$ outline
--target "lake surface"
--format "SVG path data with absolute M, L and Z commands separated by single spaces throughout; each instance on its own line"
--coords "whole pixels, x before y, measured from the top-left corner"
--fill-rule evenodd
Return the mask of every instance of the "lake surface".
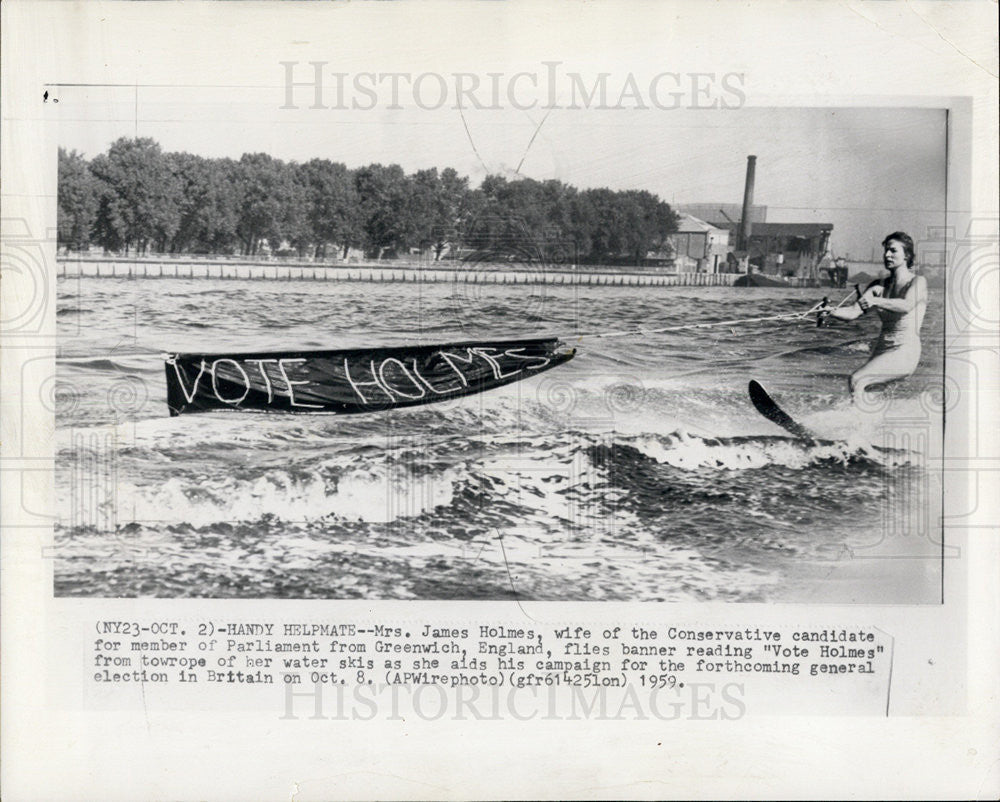
M 856 410 L 847 399 L 846 377 L 865 360 L 878 326 L 875 318 L 817 329 L 811 319 L 650 333 L 646 329 L 807 310 L 827 290 L 332 283 L 256 280 L 71 278 L 59 280 L 58 310 L 56 595 L 68 596 L 725 601 L 936 602 L 940 600 L 940 489 L 933 466 L 940 457 L 943 294 L 933 290 L 923 332 L 924 354 L 916 375 L 881 394 L 868 410 Z M 468 398 L 400 411 L 351 416 L 220 413 L 168 417 L 162 353 L 316 349 L 557 335 L 579 351 L 571 362 L 525 381 Z M 817 433 L 822 442 L 796 441 L 753 410 L 745 389 L 750 378 L 758 379 L 793 416 Z M 634 332 L 617 338 L 589 336 L 621 330 Z

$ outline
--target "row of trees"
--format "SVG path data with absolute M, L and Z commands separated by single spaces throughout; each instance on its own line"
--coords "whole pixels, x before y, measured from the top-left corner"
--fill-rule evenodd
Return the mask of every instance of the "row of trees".
M 266 242 L 273 252 L 286 247 L 303 257 L 345 256 L 354 247 L 375 258 L 419 249 L 435 255 L 482 253 L 492 258 L 559 259 L 599 262 L 641 261 L 649 251 L 663 249 L 677 225 L 669 205 L 647 191 L 580 190 L 559 181 L 488 176 L 477 189 L 452 168 L 420 170 L 409 175 L 398 165 L 373 164 L 351 170 L 342 164 L 319 158 L 302 163 L 286 162 L 262 153 L 245 154 L 238 160 L 205 158 L 187 153 L 164 153 L 154 140 L 122 138 L 91 160 L 74 151 L 59 150 L 58 199 L 58 240 L 61 247 L 79 251 L 95 246 L 114 253 L 225 254 L 256 255 Z

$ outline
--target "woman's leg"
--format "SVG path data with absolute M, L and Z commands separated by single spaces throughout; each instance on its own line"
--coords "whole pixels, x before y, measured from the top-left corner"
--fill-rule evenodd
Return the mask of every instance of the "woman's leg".
M 849 380 L 849 387 L 855 404 L 862 403 L 864 394 L 868 387 L 905 378 L 912 374 L 919 363 L 920 353 L 918 349 L 897 349 L 884 352 L 873 357 L 853 374 Z

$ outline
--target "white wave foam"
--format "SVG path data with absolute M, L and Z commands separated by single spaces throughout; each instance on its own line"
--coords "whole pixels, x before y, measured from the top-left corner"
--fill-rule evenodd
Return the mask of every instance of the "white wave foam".
M 792 467 L 803 467 L 811 461 L 811 457 L 791 441 L 767 444 L 757 441 L 733 445 L 726 445 L 679 433 L 667 438 L 639 437 L 632 443 L 640 452 L 659 463 L 686 470 L 706 468 L 737 470 L 759 468 L 774 464 L 780 464 Z
M 388 477 L 382 468 L 374 470 L 354 470 L 338 481 L 333 513 L 340 517 L 369 522 L 387 523 L 404 517 L 416 517 L 435 508 L 449 505 L 453 500 L 455 486 L 461 475 L 455 468 L 439 473 L 416 476 L 407 471 Z
M 233 478 L 192 481 L 192 477 L 175 477 L 156 487 L 139 487 L 124 483 L 118 486 L 118 509 L 131 513 L 137 522 L 156 521 L 167 525 L 185 523 L 198 527 L 221 523 L 252 522 L 270 515 L 285 522 L 312 522 L 331 517 L 371 523 L 386 523 L 402 518 L 419 516 L 437 507 L 451 504 L 458 475 L 455 469 L 416 477 L 405 469 L 389 475 L 384 467 L 354 468 L 334 480 L 326 478 L 322 466 L 313 478 L 299 478 L 281 470 L 274 470 L 250 481 Z M 164 518 L 165 512 L 174 518 Z
M 802 424 L 825 439 L 840 441 L 852 452 L 862 451 L 866 453 L 877 452 L 879 448 L 902 449 L 913 452 L 914 457 L 925 458 L 932 454 L 940 454 L 941 424 L 940 414 L 918 398 L 888 398 L 869 409 L 860 408 L 847 399 L 826 410 L 802 417 Z
M 868 458 L 900 464 L 908 461 L 908 454 L 894 454 L 889 458 L 874 449 L 869 441 L 849 442 L 809 443 L 788 438 L 749 438 L 737 441 L 723 441 L 703 438 L 683 432 L 677 432 L 667 437 L 638 437 L 628 441 L 641 453 L 659 463 L 686 470 L 695 470 L 708 468 L 722 470 L 745 470 L 777 465 L 799 469 L 821 460 L 845 461 L 861 452 Z

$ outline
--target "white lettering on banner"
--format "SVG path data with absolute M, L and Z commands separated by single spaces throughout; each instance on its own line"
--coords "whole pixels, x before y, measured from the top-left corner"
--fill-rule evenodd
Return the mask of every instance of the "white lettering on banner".
M 292 358 L 288 359 L 278 359 L 278 368 L 288 388 L 290 405 L 307 408 L 322 409 L 323 404 L 312 404 L 301 402 L 297 402 L 294 396 L 293 385 L 309 385 L 310 381 L 293 381 L 289 379 L 285 368 L 286 363 L 302 363 L 308 361 L 304 358 Z
M 203 358 L 201 361 L 199 372 L 194 382 L 190 394 L 184 384 L 183 375 L 177 360 L 173 362 L 178 380 L 178 383 L 188 403 L 192 403 L 197 392 L 200 379 L 205 370 L 205 362 Z
M 458 385 L 444 386 L 440 388 L 434 386 L 429 382 L 420 374 L 419 369 L 418 361 L 415 357 L 412 361 L 413 373 L 428 389 L 438 395 L 443 395 L 460 390 L 462 388 Z
M 528 371 L 537 371 L 549 365 L 552 360 L 546 356 L 525 354 L 525 348 L 465 347 L 463 353 L 441 350 L 432 354 L 430 359 L 386 357 L 379 360 L 367 359 L 367 367 L 346 357 L 342 360 L 344 377 L 361 404 L 374 405 L 427 399 L 429 395 L 444 396 L 459 394 L 469 389 L 473 380 L 479 380 L 487 367 L 496 382 L 507 382 Z M 187 402 L 193 403 L 198 394 L 202 375 L 210 374 L 213 396 L 221 403 L 235 407 L 240 406 L 255 388 L 259 393 L 261 382 L 267 394 L 266 404 L 271 404 L 286 391 L 290 406 L 322 410 L 326 405 L 302 401 L 302 392 L 296 398 L 296 389 L 313 384 L 309 379 L 291 379 L 288 373 L 309 360 L 305 358 L 246 358 L 220 357 L 209 363 L 202 357 L 197 376 L 191 384 L 186 370 L 176 358 L 172 362 L 180 389 Z M 455 376 L 441 375 L 441 367 L 429 380 L 420 372 L 437 359 L 441 359 Z M 227 381 L 237 386 L 242 382 L 242 395 L 227 397 L 223 393 Z M 251 380 L 248 365 L 253 366 L 260 378 Z
M 435 385 L 420 373 L 420 361 L 416 358 L 411 359 L 412 371 L 400 360 L 394 357 L 387 357 L 379 362 L 369 361 L 370 381 L 362 381 L 352 374 L 348 359 L 344 359 L 344 371 L 346 379 L 363 404 L 377 403 L 365 395 L 361 388 L 374 386 L 392 402 L 425 398 L 428 390 L 437 395 L 446 395 L 457 392 L 469 387 L 469 379 L 466 372 L 474 367 L 477 357 L 487 364 L 496 380 L 511 379 L 526 370 L 538 370 L 548 365 L 551 360 L 545 357 L 523 355 L 524 348 L 513 348 L 501 352 L 496 348 L 465 348 L 465 356 L 454 352 L 438 351 L 436 355 L 443 359 L 455 374 L 460 384 Z M 523 364 L 515 369 L 505 371 L 500 359 L 504 357 L 521 360 Z M 402 380 L 409 382 L 415 392 L 402 389 L 398 384 Z M 394 379 L 393 373 L 400 377 Z
M 361 392 L 360 387 L 365 386 L 372 386 L 376 387 L 392 401 L 396 400 L 387 388 L 380 382 L 375 368 L 374 361 L 369 360 L 369 368 L 373 381 L 368 382 L 360 381 L 355 381 L 351 374 L 348 360 L 345 356 L 344 361 L 344 372 L 346 377 L 352 388 L 364 404 L 368 404 L 373 403 Z
M 251 388 L 249 377 L 240 364 L 236 361 L 230 358 L 221 358 L 215 360 L 212 364 L 211 370 L 213 391 L 217 399 L 225 403 L 233 405 L 239 405 L 247 396 Z M 242 395 L 236 399 L 232 399 L 224 398 L 221 394 L 217 384 L 217 367 L 220 362 L 228 362 L 234 365 L 241 375 L 244 383 L 244 390 Z
M 474 352 L 488 362 L 496 379 L 498 380 L 514 376 L 521 372 L 521 367 L 510 373 L 503 373 L 499 362 L 495 358 L 486 352 L 491 351 L 495 352 L 499 349 L 491 348 L 476 348 L 469 351 Z
M 273 388 L 269 377 L 266 370 L 264 368 L 264 363 L 277 363 L 278 359 L 250 359 L 246 362 L 257 364 L 260 373 L 264 381 L 268 394 L 268 404 L 272 403 L 273 399 Z
M 384 386 L 392 393 L 401 396 L 406 399 L 418 399 L 423 398 L 426 394 L 424 390 L 409 372 L 403 363 L 399 360 L 390 356 L 381 362 L 378 371 L 379 378 Z M 386 367 L 395 364 L 402 371 L 406 378 L 419 392 L 416 396 L 404 392 L 397 387 L 392 387 L 385 375 Z
M 469 355 L 466 359 L 455 354 L 439 351 L 440 356 L 445 359 L 454 372 L 457 374 L 464 387 L 468 387 L 468 382 L 462 371 L 456 366 L 452 360 L 455 359 L 468 365 L 472 363 L 474 358 L 473 353 L 470 349 L 466 349 Z
M 535 360 L 540 364 L 526 365 L 523 367 L 528 370 L 538 370 L 548 365 L 551 361 L 548 357 L 534 356 L 525 356 L 521 354 L 525 349 L 521 346 L 520 348 L 508 349 L 504 351 L 505 356 L 522 360 Z

